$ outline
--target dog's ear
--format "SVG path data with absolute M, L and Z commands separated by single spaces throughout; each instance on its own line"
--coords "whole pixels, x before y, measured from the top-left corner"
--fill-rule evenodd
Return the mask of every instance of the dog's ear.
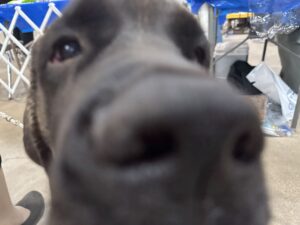
M 24 116 L 24 134 L 23 139 L 25 150 L 31 159 L 38 164 L 42 166 L 43 166 L 47 171 L 52 160 L 52 153 L 49 147 L 45 142 L 41 134 L 35 110 L 35 103 L 34 103 L 32 98 L 29 98 L 27 104 Z
M 195 60 L 201 65 L 206 68 L 209 68 L 210 64 L 210 46 L 208 41 L 200 25 L 194 17 L 186 10 L 180 10 L 176 12 L 173 18 L 172 23 L 170 27 L 171 28 L 169 33 L 172 38 L 175 42 L 175 43 L 179 48 L 184 56 L 190 60 Z
M 210 58 L 209 43 L 201 39 L 199 44 L 195 46 L 194 52 L 196 59 L 199 64 L 205 66 L 203 67 L 209 68 L 210 66 Z
M 41 132 L 40 126 L 37 113 L 37 106 L 38 102 L 37 95 L 37 84 L 36 75 L 33 68 L 32 70 L 31 75 L 31 85 L 28 97 L 25 111 L 24 116 L 24 132 L 23 139 L 25 150 L 31 159 L 38 164 L 42 166 L 47 170 L 49 169 L 49 166 L 52 160 L 52 153 L 49 146 L 46 143 Z

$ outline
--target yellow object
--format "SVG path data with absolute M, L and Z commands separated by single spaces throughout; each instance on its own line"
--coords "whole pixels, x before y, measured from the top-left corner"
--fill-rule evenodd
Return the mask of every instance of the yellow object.
M 244 19 L 251 18 L 253 15 L 253 13 L 249 13 L 245 12 L 247 13 L 243 12 L 239 12 L 241 13 L 232 13 L 227 15 L 227 19 Z

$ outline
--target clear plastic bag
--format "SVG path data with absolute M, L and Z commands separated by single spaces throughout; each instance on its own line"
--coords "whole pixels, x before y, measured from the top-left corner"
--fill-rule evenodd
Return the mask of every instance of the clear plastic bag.
M 296 9 L 293 9 L 293 10 L 277 12 L 269 13 L 256 13 L 251 19 L 250 24 L 251 22 L 251 27 L 255 30 L 257 35 L 262 38 L 273 38 L 278 34 L 289 34 L 291 33 L 300 27 L 300 8 Z M 254 12 L 256 11 L 255 9 Z
M 262 128 L 263 132 L 267 135 L 275 137 L 287 137 L 292 136 L 294 132 L 292 128 L 290 126 L 290 122 L 285 119 L 282 115 L 281 110 L 282 110 L 280 105 L 276 104 L 271 101 L 269 101 L 267 108 L 267 114 L 266 112 L 264 123 L 263 122 Z
M 273 102 L 281 106 L 282 114 L 287 121 L 291 121 L 293 118 L 296 106 L 298 96 L 288 86 L 280 77 L 280 76 L 275 74 L 265 63 L 261 63 L 247 75 L 247 79 L 257 88 L 268 97 Z

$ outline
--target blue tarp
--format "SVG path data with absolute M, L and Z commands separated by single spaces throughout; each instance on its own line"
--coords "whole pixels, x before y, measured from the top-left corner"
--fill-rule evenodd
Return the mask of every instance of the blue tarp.
M 243 11 L 247 11 L 257 13 L 266 13 L 283 12 L 287 12 L 291 10 L 299 9 L 300 7 L 300 1 L 298 0 L 187 0 L 190 5 L 191 5 L 193 12 L 197 12 L 203 3 L 207 2 L 216 8 L 222 11 L 224 10 L 227 11 L 234 11 L 238 12 Z
M 223 24 L 225 20 L 225 15 L 232 12 L 251 12 L 255 13 L 255 15 L 250 22 L 252 27 L 260 37 L 266 37 L 264 36 L 274 37 L 275 34 L 282 33 L 288 34 L 300 27 L 300 0 L 187 0 L 191 7 L 193 12 L 196 13 L 198 12 L 200 7 L 206 2 L 213 6 L 219 13 L 219 24 Z
M 275 18 L 276 21 L 285 24 L 292 23 L 293 25 L 300 24 L 300 0 L 187 0 L 194 12 L 198 12 L 199 8 L 206 2 L 210 4 L 214 7 L 219 10 L 221 18 L 226 14 L 230 12 L 236 12 L 247 11 L 256 13 L 261 14 L 271 14 L 271 19 Z M 32 3 L 21 4 L 23 10 L 39 27 L 48 9 L 48 2 Z M 9 22 L 11 21 L 15 12 L 15 7 L 18 5 L 12 4 L 6 4 L 4 5 L 0 5 L 0 22 L 2 23 L 6 21 Z M 24 32 L 29 32 L 33 30 L 23 18 L 19 18 L 17 22 L 17 27 Z M 67 4 L 68 4 L 69 0 L 52 0 L 60 10 L 63 10 Z M 57 17 L 53 16 L 52 17 L 49 22 L 49 25 Z M 278 13 L 281 13 L 280 19 L 278 19 Z
M 11 21 L 15 12 L 15 7 L 19 5 L 21 5 L 22 11 L 24 11 L 27 16 L 39 27 L 42 23 L 43 19 L 48 9 L 49 2 L 37 2 L 35 3 L 13 4 L 8 4 L 0 5 L 0 22 L 3 23 L 6 21 L 9 22 Z M 16 26 L 23 32 L 30 32 L 33 30 L 31 26 L 22 18 L 20 17 L 17 21 L 17 22 Z M 56 0 L 52 2 L 54 2 L 56 6 L 59 10 L 63 10 L 67 4 L 69 0 Z M 53 15 L 50 19 L 49 24 L 50 24 L 58 17 L 54 15 Z

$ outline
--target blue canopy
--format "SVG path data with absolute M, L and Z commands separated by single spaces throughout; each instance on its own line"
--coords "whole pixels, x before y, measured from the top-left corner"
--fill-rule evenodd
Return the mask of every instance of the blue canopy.
M 256 15 L 251 22 L 252 27 L 254 28 L 259 36 L 264 37 L 267 35 L 272 38 L 276 33 L 283 33 L 287 34 L 292 32 L 300 26 L 300 0 L 187 0 L 191 7 L 193 12 L 197 13 L 202 5 L 206 2 L 211 5 L 218 10 L 219 14 L 219 24 L 223 24 L 225 20 L 225 15 L 232 12 L 252 12 L 256 14 Z
M 237 12 L 242 11 L 258 13 L 266 13 L 283 12 L 287 12 L 291 10 L 295 10 L 300 8 L 300 1 L 298 0 L 187 0 L 190 5 L 191 5 L 193 12 L 198 12 L 198 11 L 202 4 L 206 2 L 210 4 L 214 7 L 222 11 L 228 11 Z
M 206 2 L 214 7 L 219 10 L 220 14 L 220 21 L 225 18 L 225 14 L 232 12 L 239 12 L 243 11 L 248 12 L 253 12 L 259 14 L 271 14 L 271 19 L 273 20 L 280 21 L 280 24 L 287 24 L 300 25 L 300 0 L 187 0 L 194 12 L 198 12 L 199 8 Z M 45 15 L 48 9 L 49 2 L 37 2 L 31 3 L 21 4 L 23 11 L 34 21 L 37 26 L 40 26 Z M 15 7 L 19 4 L 5 4 L 0 6 L 0 22 L 2 23 L 6 21 L 9 22 L 11 21 L 15 12 Z M 16 25 L 21 31 L 25 32 L 29 32 L 33 30 L 29 24 L 23 19 L 19 18 Z M 69 0 L 52 0 L 56 6 L 59 10 L 63 10 L 67 4 L 68 4 Z M 53 22 L 56 16 L 53 15 L 50 19 L 49 24 Z M 282 14 L 278 17 L 277 13 Z
M 38 26 L 42 24 L 44 17 L 48 9 L 49 2 L 35 2 L 35 3 L 13 4 L 6 4 L 0 5 L 0 22 L 3 23 L 6 21 L 9 22 L 11 21 L 15 12 L 15 7 L 19 5 L 21 5 L 22 11 L 24 11 L 27 16 Z M 29 32 L 33 31 L 32 27 L 22 18 L 20 17 L 18 18 L 16 26 L 23 32 Z M 54 0 L 56 1 L 52 1 L 59 10 L 63 10 L 67 4 L 69 0 Z M 50 24 L 58 17 L 54 15 L 49 19 L 49 24 Z

